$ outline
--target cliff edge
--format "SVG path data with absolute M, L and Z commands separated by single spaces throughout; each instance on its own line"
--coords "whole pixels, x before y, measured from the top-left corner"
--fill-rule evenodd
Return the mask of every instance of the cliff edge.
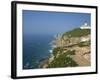
M 56 36 L 56 37 L 52 42 L 53 49 L 51 54 L 49 58 L 47 60 L 43 61 L 41 65 L 40 66 L 40 67 L 45 68 L 50 68 L 65 67 L 69 67 L 84 66 L 90 66 L 91 64 L 90 60 L 91 54 L 91 42 L 90 29 L 85 29 L 77 28 L 75 29 L 74 29 L 64 33 L 61 35 Z

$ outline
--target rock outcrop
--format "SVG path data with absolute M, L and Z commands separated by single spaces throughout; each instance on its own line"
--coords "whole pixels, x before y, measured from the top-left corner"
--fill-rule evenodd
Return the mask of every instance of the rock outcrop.
M 44 68 L 48 68 L 52 67 L 50 68 L 61 67 L 69 67 L 84 66 L 90 66 L 91 64 L 91 40 L 90 33 L 90 29 L 84 29 L 76 28 L 78 29 L 74 29 L 70 31 L 66 32 L 61 35 L 57 37 L 55 37 L 57 38 L 53 40 L 53 46 L 56 46 L 53 49 L 53 51 L 51 55 L 46 62 L 47 63 L 43 63 L 45 64 L 40 67 Z

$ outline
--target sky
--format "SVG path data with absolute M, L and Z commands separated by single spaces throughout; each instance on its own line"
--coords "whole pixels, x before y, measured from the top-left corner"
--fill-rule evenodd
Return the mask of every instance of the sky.
M 23 10 L 23 14 L 22 12 L 23 18 L 23 33 L 26 34 L 57 34 L 65 32 L 70 30 L 76 28 L 80 27 L 84 22 L 87 22 L 89 26 L 91 23 L 91 14 L 87 13 L 81 13 L 65 12 L 57 12 L 45 11 L 41 11 L 27 10 Z

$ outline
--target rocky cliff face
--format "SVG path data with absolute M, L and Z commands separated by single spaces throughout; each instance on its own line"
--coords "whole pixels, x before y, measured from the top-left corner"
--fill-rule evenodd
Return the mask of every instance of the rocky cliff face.
M 53 51 L 51 55 L 48 59 L 46 63 L 44 63 L 41 67 L 45 68 L 49 68 L 64 67 L 69 67 L 84 66 L 90 66 L 91 64 L 90 60 L 91 54 L 91 46 L 90 48 L 91 44 L 90 29 L 85 29 L 83 30 L 78 28 L 76 29 L 66 32 L 60 36 L 59 37 L 55 37 L 57 38 L 53 41 L 53 45 L 55 46 L 53 49 Z

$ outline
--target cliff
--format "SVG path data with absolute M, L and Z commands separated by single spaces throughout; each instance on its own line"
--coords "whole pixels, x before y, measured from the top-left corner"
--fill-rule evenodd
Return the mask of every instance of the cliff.
M 90 49 L 91 42 L 90 33 L 90 29 L 83 29 L 77 28 L 75 29 L 74 29 L 70 31 L 66 32 L 61 35 L 57 37 L 53 40 L 53 51 L 49 58 L 47 59 L 49 60 L 44 61 L 41 66 L 43 68 L 50 68 L 65 67 L 69 67 L 84 66 L 90 66 L 91 64 L 90 59 L 91 53 L 90 55 L 91 51 Z

